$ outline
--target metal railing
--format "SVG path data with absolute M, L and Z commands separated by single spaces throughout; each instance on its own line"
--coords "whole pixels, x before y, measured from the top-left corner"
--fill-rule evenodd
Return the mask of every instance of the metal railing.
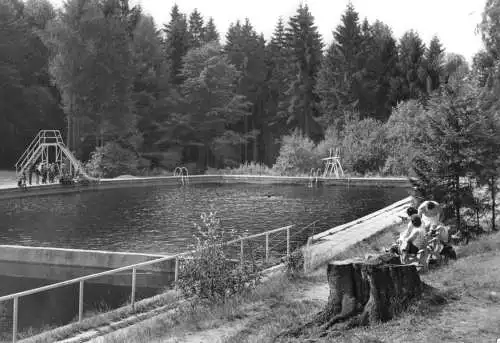
M 239 251 L 240 259 L 240 263 L 242 267 L 244 263 L 244 253 L 245 241 L 251 240 L 256 238 L 265 237 L 265 258 L 264 260 L 266 264 L 269 263 L 270 253 L 269 239 L 271 234 L 286 231 L 286 256 L 289 256 L 291 248 L 290 243 L 290 229 L 295 225 L 291 225 L 271 230 L 261 233 L 248 236 L 241 237 L 237 239 L 232 240 L 224 244 L 228 246 L 238 243 L 240 244 L 240 253 Z
M 134 309 L 135 304 L 136 282 L 136 277 L 137 269 L 159 263 L 167 261 L 175 260 L 174 273 L 174 282 L 178 282 L 180 262 L 182 258 L 194 254 L 201 250 L 195 250 L 177 254 L 139 263 L 118 268 L 102 272 L 72 279 L 29 290 L 16 293 L 0 297 L 0 303 L 11 300 L 13 300 L 13 311 L 12 342 L 17 342 L 18 334 L 19 299 L 31 295 L 79 283 L 78 322 L 83 321 L 84 287 L 84 282 L 90 280 L 131 270 L 131 287 L 130 306 Z M 286 255 L 290 256 L 290 230 L 294 225 L 292 225 L 276 229 L 253 235 L 241 237 L 224 243 L 224 245 L 232 245 L 240 242 L 240 262 L 242 267 L 244 263 L 244 249 L 245 241 L 260 237 L 265 236 L 265 260 L 268 264 L 270 253 L 269 238 L 271 234 L 286 231 Z
M 176 259 L 174 278 L 177 282 L 178 272 L 178 261 L 180 257 L 190 254 L 191 252 L 184 253 L 168 256 L 123 267 L 118 268 L 103 272 L 76 278 L 69 280 L 17 293 L 0 297 L 0 303 L 9 300 L 13 300 L 13 317 L 12 342 L 17 342 L 18 328 L 19 298 L 62 287 L 79 283 L 78 322 L 83 320 L 83 298 L 84 282 L 89 280 L 122 272 L 132 270 L 131 286 L 132 288 L 130 302 L 133 310 L 135 303 L 136 281 L 136 273 L 137 269 L 143 267 L 158 263 Z
M 59 130 L 42 130 L 38 132 L 38 133 L 28 146 L 21 156 L 15 164 L 16 172 L 18 174 L 22 173 L 29 163 L 32 162 L 34 156 L 36 155 L 37 151 L 42 144 L 60 145 L 64 145 L 61 134 Z

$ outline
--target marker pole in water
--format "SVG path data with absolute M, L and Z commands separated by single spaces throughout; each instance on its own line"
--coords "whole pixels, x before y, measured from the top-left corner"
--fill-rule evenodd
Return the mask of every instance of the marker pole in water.
M 176 257 L 175 260 L 175 266 L 174 277 L 174 281 L 176 284 L 178 280 L 179 266 L 179 257 Z
M 132 285 L 131 298 L 131 302 L 132 310 L 134 309 L 135 301 L 136 283 L 136 268 L 133 268 L 132 271 Z
M 84 282 L 82 279 L 79 284 L 79 305 L 78 318 L 78 322 L 81 322 L 83 318 L 83 306 L 84 288 Z
M 13 333 L 12 342 L 15 343 L 17 342 L 17 338 L 18 320 L 18 297 L 15 297 L 13 300 Z

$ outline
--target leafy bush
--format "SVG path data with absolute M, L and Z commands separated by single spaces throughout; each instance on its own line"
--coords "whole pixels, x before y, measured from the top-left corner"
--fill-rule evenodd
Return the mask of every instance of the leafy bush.
M 222 171 L 223 174 L 230 175 L 278 175 L 277 171 L 276 171 L 264 164 L 255 162 L 250 162 L 241 164 L 236 168 L 227 168 Z
M 114 177 L 126 174 L 136 174 L 138 169 L 139 159 L 136 153 L 130 150 L 123 148 L 118 142 L 108 142 L 102 147 L 97 147 L 94 152 L 91 153 L 91 157 L 85 166 L 89 174 L 95 177 Z
M 247 264 L 240 266 L 240 264 L 229 259 L 224 250 L 224 242 L 229 239 L 230 234 L 221 227 L 220 221 L 216 216 L 216 214 L 211 212 L 207 215 L 201 214 L 202 225 L 195 224 L 197 231 L 196 240 L 196 252 L 189 258 L 182 261 L 179 270 L 179 278 L 177 285 L 185 297 L 190 297 L 195 296 L 199 298 L 214 301 L 223 301 L 229 296 L 240 292 L 254 285 L 261 277 L 260 273 L 256 270 L 255 265 Z
M 369 118 L 359 121 L 355 118 L 347 121 L 341 134 L 342 138 L 341 153 L 341 162 L 345 169 L 349 171 L 365 174 L 368 172 L 378 172 L 382 167 L 385 162 L 387 155 L 384 142 L 384 128 L 382 123 L 374 119 Z
M 290 135 L 284 136 L 282 139 L 282 143 L 278 158 L 273 168 L 279 175 L 294 175 L 308 173 L 313 168 L 317 168 L 321 166 L 321 160 L 316 156 L 315 145 L 313 141 L 296 130 Z
M 423 129 L 422 124 L 425 120 L 425 109 L 417 100 L 410 100 L 409 101 L 400 103 L 393 111 L 388 121 L 385 125 L 386 147 L 388 157 L 383 168 L 383 173 L 387 175 L 404 175 L 409 176 L 412 169 L 412 161 L 415 156 L 414 142 L 420 136 Z
M 285 264 L 286 268 L 287 275 L 290 277 L 294 277 L 302 274 L 304 269 L 304 256 L 302 251 L 303 250 L 299 248 L 291 253 L 289 257 L 287 259 Z

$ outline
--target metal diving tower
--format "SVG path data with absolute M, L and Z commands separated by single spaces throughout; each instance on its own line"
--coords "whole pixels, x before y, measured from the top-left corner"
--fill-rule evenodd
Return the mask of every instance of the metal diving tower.
M 340 158 L 338 150 L 338 148 L 335 152 L 335 156 L 333 153 L 333 149 L 329 149 L 329 157 L 321 159 L 325 162 L 325 167 L 323 175 L 324 178 L 326 178 L 335 176 L 336 178 L 340 178 L 345 176 L 344 173 L 342 166 L 340 162 Z
M 44 164 L 55 163 L 58 171 L 60 175 L 78 175 L 89 180 L 95 179 L 87 174 L 81 164 L 65 145 L 59 130 L 41 130 L 33 140 L 21 156 L 15 165 L 17 178 L 28 172 L 31 166 L 36 165 L 40 163 Z

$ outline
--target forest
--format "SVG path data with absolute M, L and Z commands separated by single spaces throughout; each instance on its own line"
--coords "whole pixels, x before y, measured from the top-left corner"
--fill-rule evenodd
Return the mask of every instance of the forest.
M 492 97 L 487 98 L 483 90 L 494 90 L 500 49 L 498 1 L 488 0 L 480 29 L 486 49 L 477 53 L 470 67 L 464 57 L 447 51 L 437 36 L 425 43 L 413 29 L 396 38 L 384 22 L 361 19 L 352 4 L 348 5 L 331 37 L 321 37 L 308 7 L 301 4 L 291 18 L 278 18 L 271 38 L 266 41 L 248 19 L 235 20 L 222 38 L 212 18 L 206 18 L 198 10 L 186 14 L 175 4 L 170 10 L 170 22 L 159 25 L 138 6 L 132 7 L 127 0 L 67 0 L 61 9 L 55 9 L 48 0 L 0 0 L 0 167 L 11 169 L 32 138 L 42 129 L 61 129 L 70 148 L 79 159 L 98 169 L 107 164 L 108 174 L 123 174 L 188 165 L 191 172 L 236 167 L 243 163 L 254 162 L 278 169 L 282 175 L 303 172 L 327 155 L 330 148 L 338 148 L 348 171 L 361 174 L 409 175 L 421 135 L 422 123 L 448 101 L 452 110 L 463 105 L 465 110 L 495 108 Z

